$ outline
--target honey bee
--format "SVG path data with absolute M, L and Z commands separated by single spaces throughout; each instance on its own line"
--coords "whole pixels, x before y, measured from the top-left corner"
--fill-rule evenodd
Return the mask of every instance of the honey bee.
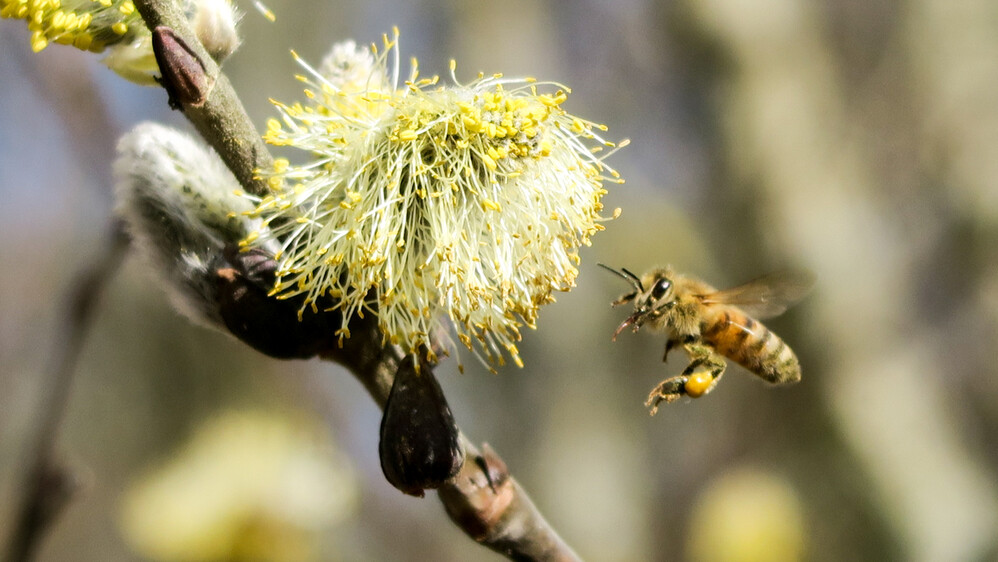
M 720 291 L 697 279 L 675 273 L 667 268 L 654 269 L 639 277 L 626 269 L 617 270 L 598 264 L 631 283 L 635 290 L 614 301 L 614 306 L 634 301 L 634 312 L 614 331 L 613 340 L 629 325 L 636 331 L 647 322 L 652 329 L 668 334 L 663 362 L 674 347 L 682 346 L 690 359 L 690 364 L 678 375 L 662 381 L 649 395 L 646 405 L 654 416 L 661 402 L 669 403 L 683 396 L 698 398 L 712 391 L 718 383 L 726 368 L 725 356 L 772 384 L 796 383 L 801 377 L 800 365 L 796 356 L 789 346 L 757 320 L 777 316 L 808 293 L 814 282 L 813 274 L 801 271 L 788 271 L 767 275 L 733 288 Z

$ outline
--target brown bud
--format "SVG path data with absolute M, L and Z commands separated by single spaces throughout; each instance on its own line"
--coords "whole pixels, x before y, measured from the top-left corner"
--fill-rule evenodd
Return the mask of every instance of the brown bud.
M 161 74 L 159 81 L 168 94 L 170 108 L 181 109 L 186 106 L 200 106 L 205 102 L 215 82 L 214 78 L 209 76 L 201 59 L 185 41 L 170 28 L 165 26 L 156 26 L 152 33 L 152 43 L 154 55 Z
M 379 455 L 383 472 L 389 483 L 406 494 L 422 497 L 425 489 L 438 487 L 458 473 L 464 461 L 464 452 L 459 439 L 459 432 L 442 390 L 425 360 L 420 360 L 420 367 L 417 372 L 414 356 L 407 356 L 400 364 L 384 411 L 380 431 Z

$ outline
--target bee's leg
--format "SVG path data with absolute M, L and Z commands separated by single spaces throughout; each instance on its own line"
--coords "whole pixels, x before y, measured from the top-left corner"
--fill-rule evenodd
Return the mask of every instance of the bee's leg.
M 650 408 L 650 415 L 655 415 L 661 402 L 669 403 L 675 401 L 685 393 L 684 389 L 688 378 L 684 376 L 677 376 L 665 380 L 659 383 L 651 392 L 646 400 L 645 405 Z
M 671 338 L 667 340 L 662 360 L 663 362 L 667 362 L 667 358 L 670 351 L 679 345 L 679 341 Z
M 659 404 L 663 401 L 667 403 L 674 401 L 683 395 L 698 398 L 710 392 L 717 384 L 725 370 L 726 366 L 724 359 L 708 346 L 699 343 L 687 342 L 683 346 L 691 358 L 691 362 L 680 375 L 664 380 L 651 391 L 645 405 L 651 408 L 651 415 L 656 414 Z
M 695 342 L 695 336 L 685 336 L 681 337 L 671 338 L 667 340 L 663 357 L 663 362 L 667 362 L 667 359 L 669 352 L 678 346 L 691 344 Z
M 694 360 L 682 374 L 688 377 L 684 388 L 685 394 L 693 398 L 698 398 L 712 391 L 723 375 L 726 368 L 726 360 L 710 347 L 702 344 L 689 344 L 684 347 Z M 699 367 L 705 368 L 698 371 Z

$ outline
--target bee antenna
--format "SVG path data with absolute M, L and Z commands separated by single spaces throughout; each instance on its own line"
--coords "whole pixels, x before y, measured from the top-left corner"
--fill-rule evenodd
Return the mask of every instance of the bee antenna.
M 639 277 L 630 271 L 625 268 L 621 268 L 621 270 L 628 278 L 632 280 L 640 290 L 644 291 L 644 288 Z
M 630 271 L 625 268 L 621 268 L 621 270 L 614 269 L 602 263 L 598 263 L 597 265 L 607 270 L 624 279 L 634 286 L 639 292 L 644 292 L 644 288 L 640 280 L 640 278 Z

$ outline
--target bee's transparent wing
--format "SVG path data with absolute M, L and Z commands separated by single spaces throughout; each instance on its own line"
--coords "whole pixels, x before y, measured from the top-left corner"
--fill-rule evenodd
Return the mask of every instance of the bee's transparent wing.
M 791 305 L 802 299 L 813 288 L 815 277 L 811 272 L 800 270 L 789 270 L 763 276 L 736 287 L 701 296 L 703 304 L 721 304 L 737 306 L 750 316 L 760 319 L 770 318 L 781 314 Z

